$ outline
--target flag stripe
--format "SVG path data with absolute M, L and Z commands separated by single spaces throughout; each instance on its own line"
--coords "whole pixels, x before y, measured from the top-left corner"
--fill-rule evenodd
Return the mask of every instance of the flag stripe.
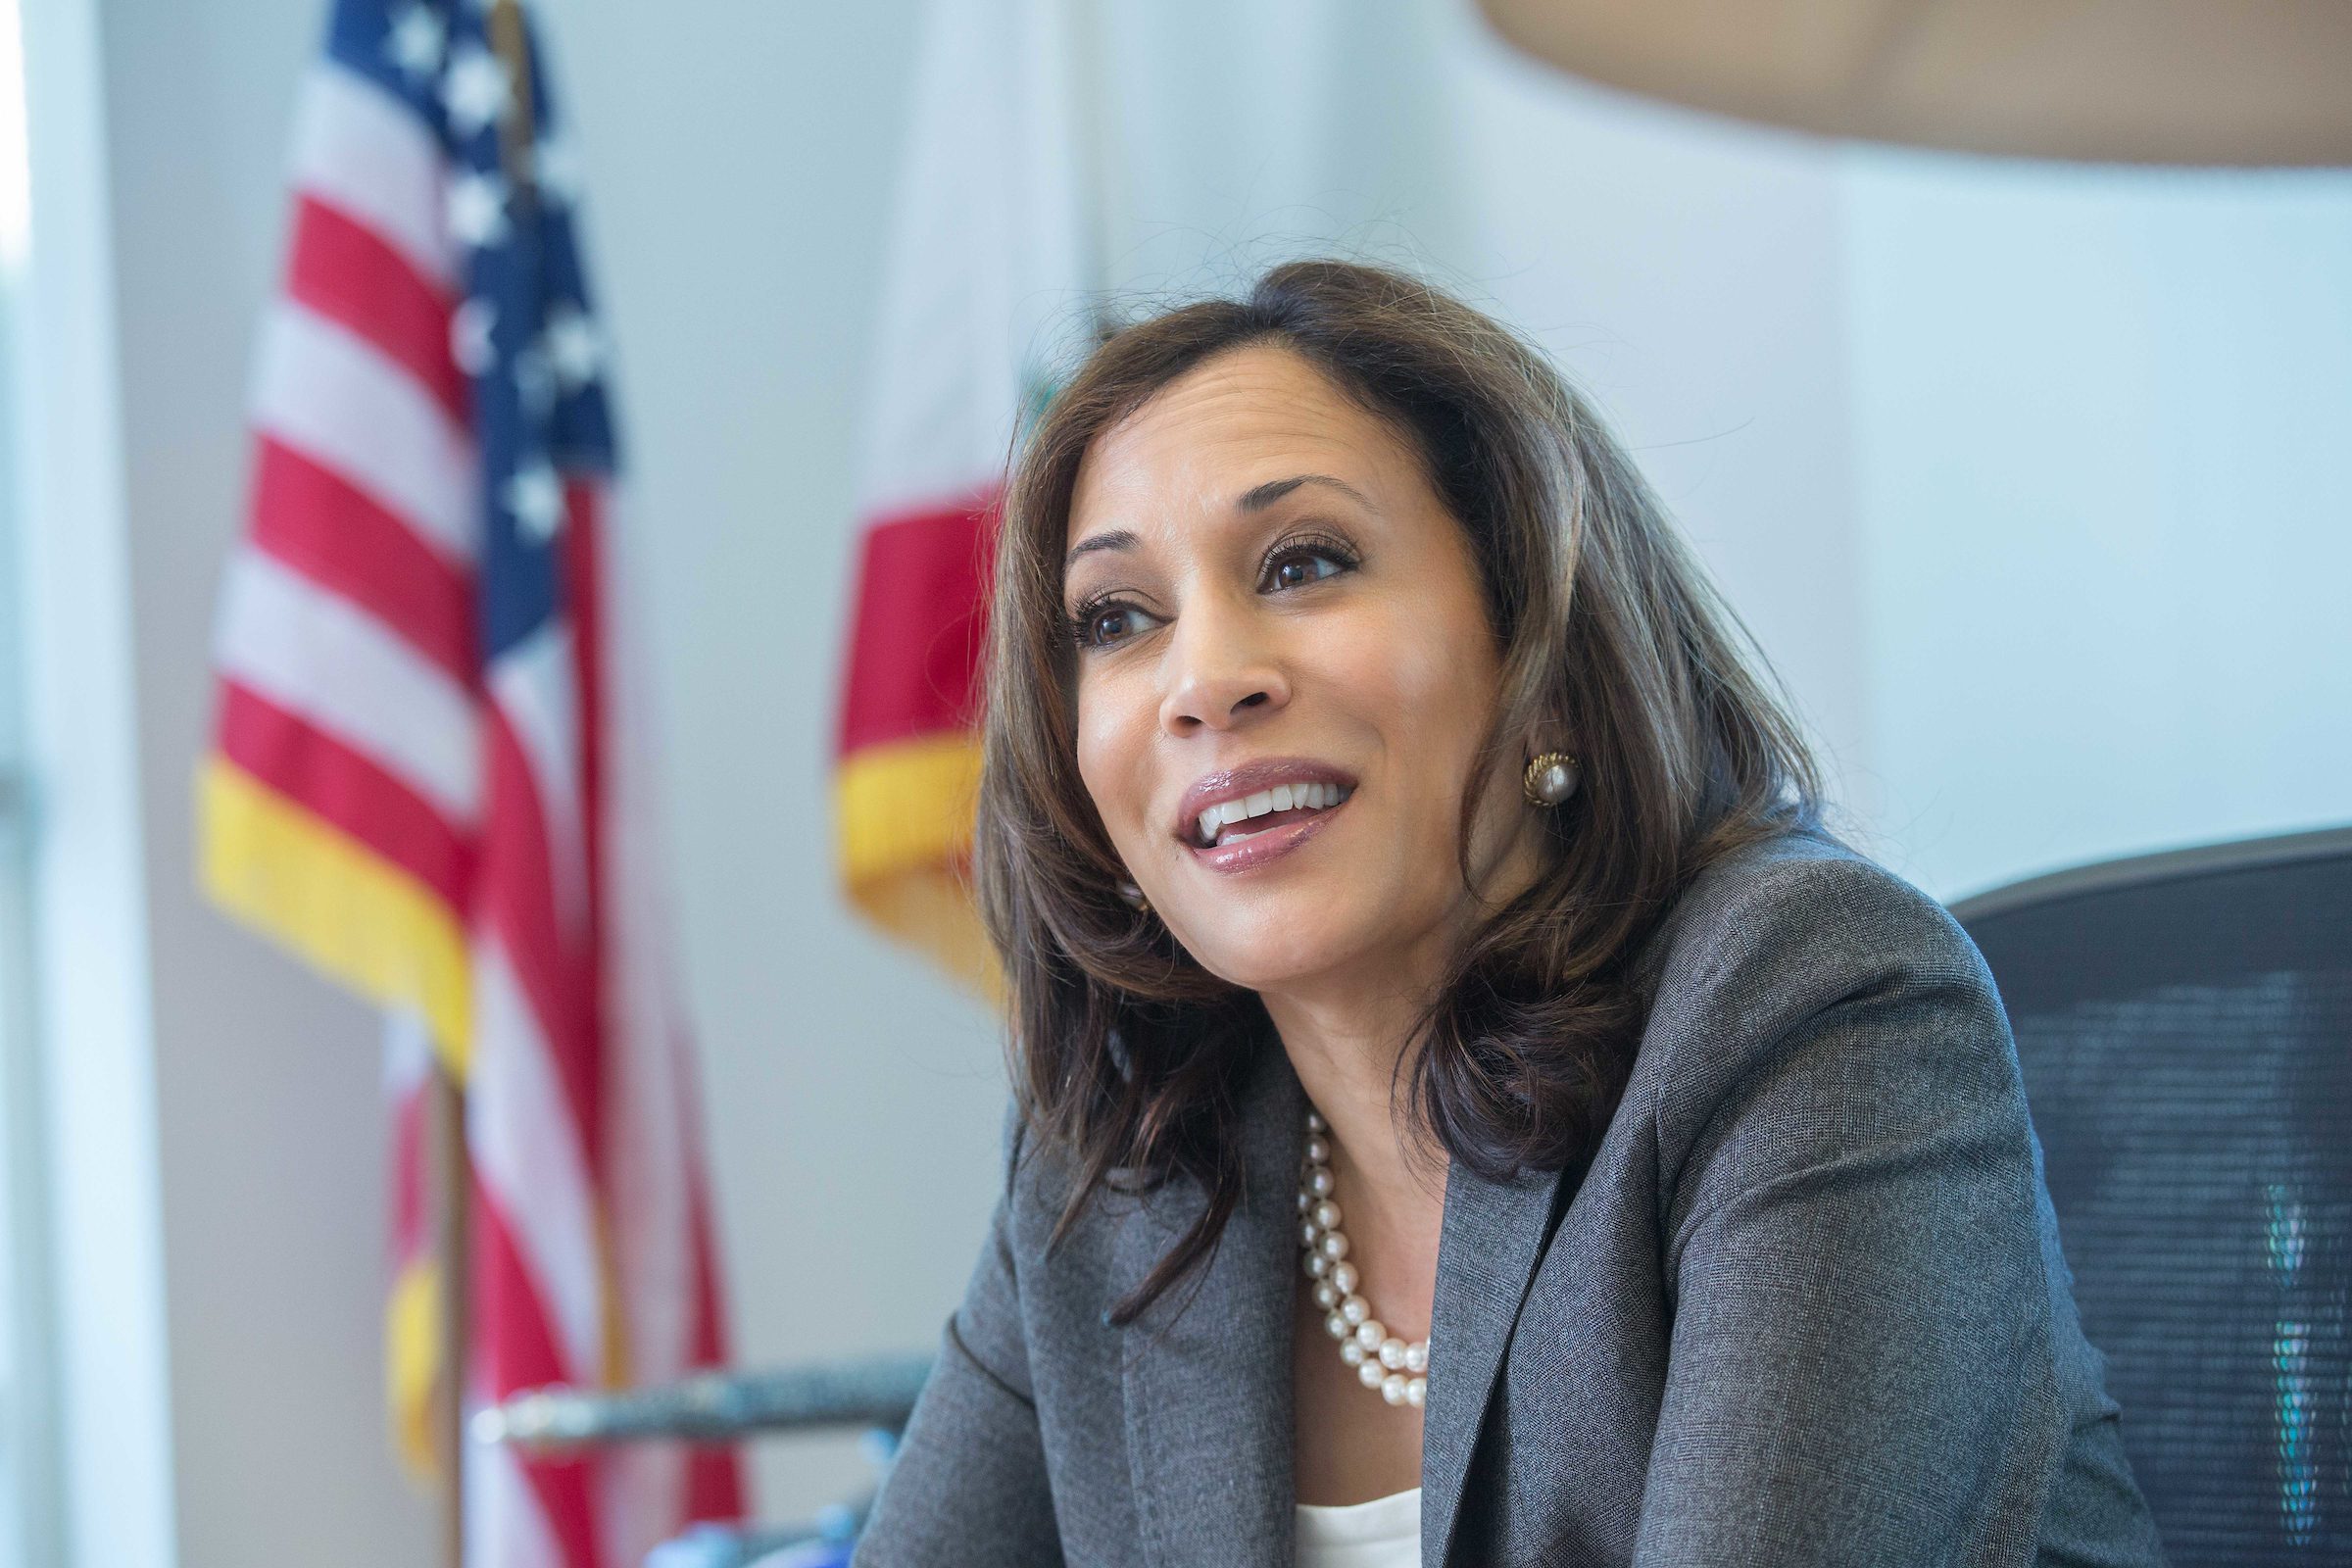
M 198 771 L 198 803 L 204 825 L 199 871 L 206 893 L 216 903 L 362 995 L 384 1005 L 413 1007 L 428 1022 L 436 1053 L 462 1082 L 471 1045 L 469 978 L 461 931 L 446 904 L 415 879 L 215 753 Z
M 336 208 L 372 230 L 406 257 L 417 274 L 447 291 L 457 288 L 460 272 L 458 253 L 447 230 L 443 155 L 432 133 L 408 107 L 373 82 L 334 62 L 322 60 L 306 73 L 301 88 L 294 138 L 292 181 L 298 194 Z
M 842 757 L 868 746 L 971 726 L 986 627 L 984 591 L 993 546 L 997 497 L 993 492 L 962 504 L 890 518 L 868 526 L 863 539 L 839 742 Z
M 472 574 L 454 565 L 376 501 L 301 453 L 267 435 L 257 440 L 251 536 L 257 548 L 369 613 L 461 685 L 478 677 Z
M 481 1309 L 476 1350 L 490 1396 L 502 1398 L 515 1393 L 571 1380 L 545 1316 L 544 1297 L 515 1242 L 502 1195 L 476 1181 L 472 1230 L 477 1300 Z M 554 1460 L 531 1459 L 519 1466 L 568 1568 L 595 1568 L 602 1562 L 588 1494 L 590 1459 Z
M 220 754 L 251 776 L 415 879 L 446 905 L 453 922 L 461 914 L 470 882 L 472 848 L 428 802 L 368 758 L 233 678 L 222 685 L 217 727 Z
M 473 824 L 479 809 L 477 718 L 469 693 L 372 617 L 250 546 L 239 551 L 226 567 L 215 662 L 223 676 L 342 740 L 423 798 L 461 830 Z
M 254 419 L 261 430 L 335 472 L 420 534 L 429 545 L 455 565 L 468 566 L 478 554 L 478 475 L 473 442 L 435 398 L 379 346 L 296 302 L 281 299 L 272 307 L 263 328 L 254 392 Z
M 625 1073 L 643 1045 L 637 1040 L 616 1034 L 611 1000 L 619 972 L 644 958 L 650 926 L 620 927 L 606 897 L 611 872 L 608 839 L 625 829 L 613 796 L 604 748 L 614 734 L 632 734 L 627 718 L 611 712 L 626 701 L 611 684 L 606 643 L 608 524 L 607 486 L 577 478 L 565 485 L 566 529 L 560 543 L 569 600 L 569 677 L 574 691 L 601 694 L 602 701 L 574 705 L 571 747 L 581 879 L 576 893 L 598 979 L 581 997 L 590 1038 L 609 1043 L 606 1063 L 616 1075 Z M 667 1129 L 672 1118 L 669 1106 L 614 1107 L 608 1099 L 595 1131 L 599 1150 L 612 1149 L 612 1121 L 624 1119 L 640 1129 L 654 1123 Z M 610 1204 L 618 1205 L 608 1155 L 600 1165 Z M 682 1144 L 669 1152 L 681 1164 L 697 1156 Z M 653 793 L 649 788 L 630 819 L 652 808 Z M 635 1301 L 624 1305 L 624 1323 L 634 1316 Z
M 491 708 L 489 762 L 492 830 L 488 835 L 477 880 L 477 920 L 499 938 L 514 983 L 537 1022 L 564 1095 L 564 1109 L 581 1133 L 589 1170 L 601 1173 L 594 1054 L 584 1037 L 579 977 L 583 954 L 564 943 L 556 927 L 548 861 L 550 847 L 524 754 L 501 707 Z
M 549 1059 L 551 1054 L 495 936 L 479 945 L 475 954 L 479 1028 L 501 1048 L 482 1054 L 468 1088 L 475 1134 L 469 1142 L 480 1181 L 502 1196 L 513 1225 L 512 1244 L 528 1258 L 554 1324 L 569 1380 L 586 1385 L 600 1381 L 605 1327 L 593 1188 L 576 1125 L 565 1111 L 564 1092 Z
M 569 946 L 583 939 L 588 923 L 587 857 L 581 773 L 582 746 L 571 639 L 562 622 L 551 622 L 498 659 L 491 673 L 492 697 L 527 762 L 549 853 L 550 893 L 558 931 Z
M 465 1461 L 466 1563 L 493 1568 L 566 1568 L 564 1550 L 552 1534 L 538 1486 L 526 1477 L 524 1465 L 514 1449 L 505 1445 L 467 1444 Z
M 287 296 L 376 346 L 405 368 L 431 393 L 454 423 L 465 424 L 469 418 L 469 386 L 453 354 L 452 328 L 455 301 L 373 229 L 321 201 L 306 197 L 298 201 L 286 288 Z

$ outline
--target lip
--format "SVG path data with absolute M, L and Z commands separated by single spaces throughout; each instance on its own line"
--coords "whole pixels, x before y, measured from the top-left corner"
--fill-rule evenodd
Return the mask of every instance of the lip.
M 1279 784 L 1328 783 L 1352 792 L 1358 780 L 1346 770 L 1310 758 L 1273 758 L 1203 775 L 1185 791 L 1172 825 L 1173 835 L 1194 848 L 1192 835 L 1200 814 L 1210 807 L 1270 789 Z
M 1200 814 L 1211 807 L 1286 784 L 1316 783 L 1333 785 L 1351 794 L 1358 784 L 1355 776 L 1344 769 L 1308 757 L 1264 759 L 1202 776 L 1185 792 L 1171 832 L 1203 866 L 1220 871 L 1242 870 L 1288 853 L 1305 843 L 1348 804 L 1348 799 L 1312 817 L 1257 832 L 1236 844 L 1203 847 L 1194 838 Z
M 1247 871 L 1298 850 L 1322 830 L 1334 816 L 1346 809 L 1353 796 L 1310 817 L 1274 828 L 1260 830 L 1237 842 L 1208 848 L 1187 842 L 1185 848 L 1197 862 L 1208 870 L 1229 874 Z

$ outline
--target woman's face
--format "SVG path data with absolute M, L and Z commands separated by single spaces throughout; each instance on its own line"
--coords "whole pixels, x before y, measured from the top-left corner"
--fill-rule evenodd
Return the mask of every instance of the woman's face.
M 1499 662 L 1470 546 L 1403 435 L 1350 401 L 1318 368 L 1291 350 L 1261 345 L 1224 352 L 1172 383 L 1090 445 L 1075 479 L 1062 602 L 1075 622 L 1079 769 L 1118 855 L 1178 941 L 1213 974 L 1260 992 L 1344 984 L 1387 991 L 1431 983 L 1471 910 L 1455 858 L 1463 788 L 1497 696 Z M 1495 869 L 1532 876 L 1536 841 L 1510 758 L 1493 771 L 1473 845 L 1474 872 L 1491 893 Z

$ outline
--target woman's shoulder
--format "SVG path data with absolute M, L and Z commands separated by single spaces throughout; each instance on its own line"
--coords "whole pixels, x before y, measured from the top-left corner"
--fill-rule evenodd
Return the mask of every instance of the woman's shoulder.
M 1641 957 L 1650 1004 L 1635 1073 L 1647 1079 L 1661 1121 L 1705 1120 L 1726 1102 L 1742 1099 L 1756 1076 L 1775 1067 L 1799 1038 L 1822 1035 L 1835 1014 L 1858 1026 L 1835 1031 L 1844 1050 L 1883 1052 L 1886 1028 L 1932 1029 L 1944 1051 L 1966 1051 L 1996 1078 L 2014 1071 L 2014 1053 L 1992 976 L 1970 937 L 1939 902 L 1896 872 L 1821 827 L 1806 827 L 1741 846 L 1693 878 Z
M 1749 842 L 1720 857 L 1689 881 L 1638 960 L 1661 1006 L 1706 997 L 1721 1004 L 1778 992 L 1793 1000 L 1826 992 L 1834 997 L 1891 967 L 1948 968 L 1958 977 L 1983 974 L 1983 960 L 1965 931 L 1936 899 L 1828 829 L 1808 824 Z

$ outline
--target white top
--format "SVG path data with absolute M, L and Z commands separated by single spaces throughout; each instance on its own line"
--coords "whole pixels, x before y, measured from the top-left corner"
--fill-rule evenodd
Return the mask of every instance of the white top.
M 1418 1568 L 1420 1561 L 1420 1488 L 1354 1504 L 1343 1505 L 1297 1505 L 1296 1568 Z

